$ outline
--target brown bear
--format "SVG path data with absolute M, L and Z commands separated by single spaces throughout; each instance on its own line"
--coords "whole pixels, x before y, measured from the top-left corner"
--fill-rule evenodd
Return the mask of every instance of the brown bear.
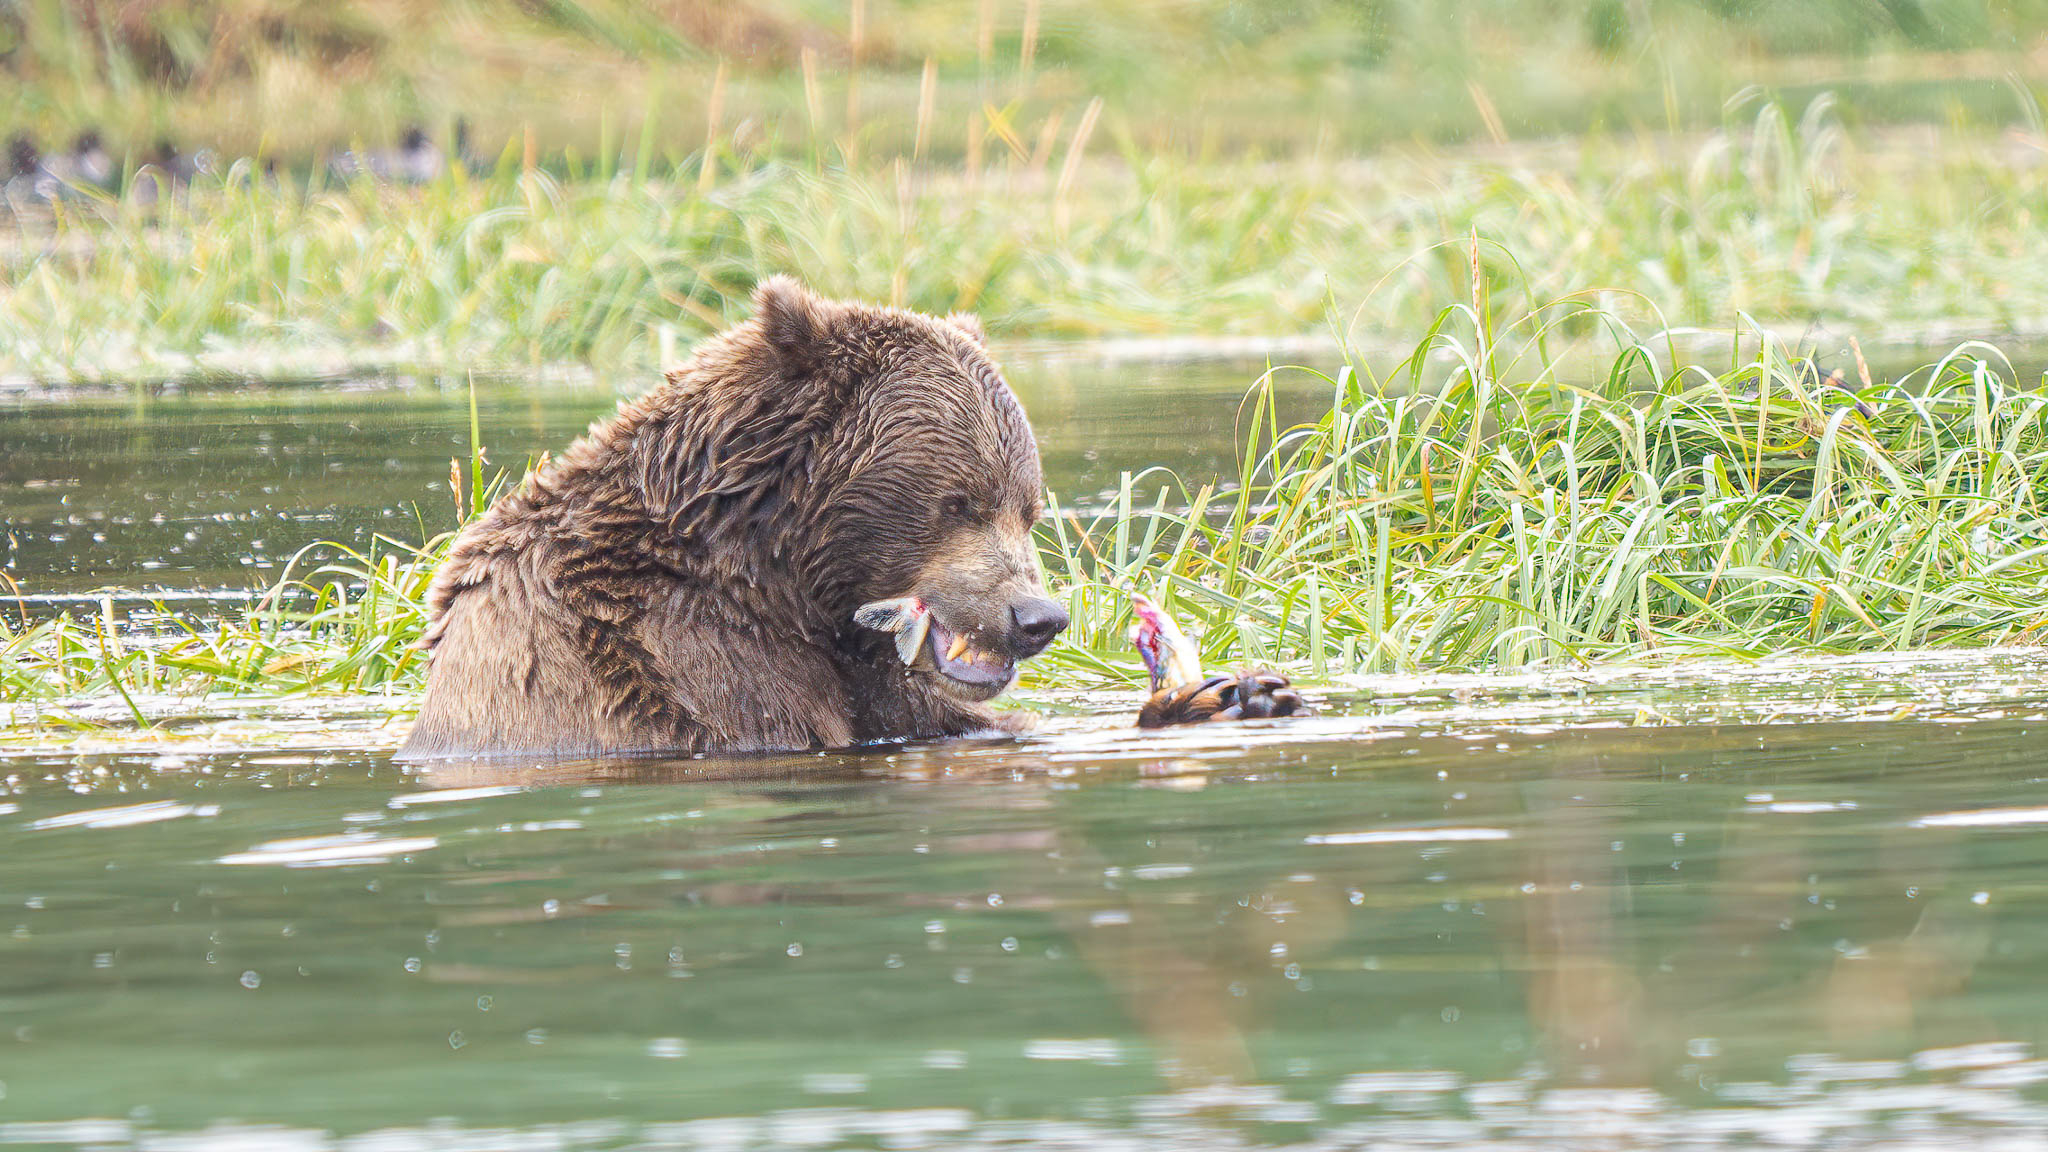
M 755 318 L 698 346 L 689 361 L 464 528 L 428 592 L 430 668 L 426 695 L 401 757 L 567 757 L 640 752 L 693 753 L 842 746 L 866 741 L 1021 730 L 1030 718 L 982 706 L 1013 683 L 1017 662 L 1040 653 L 1069 622 L 1060 605 L 1046 596 L 1031 533 L 1041 505 L 1040 457 L 1021 405 L 988 355 L 975 320 L 820 300 L 789 278 L 771 278 L 755 292 Z M 917 645 L 899 653 L 899 636 L 854 621 L 862 606 L 888 600 L 917 606 Z

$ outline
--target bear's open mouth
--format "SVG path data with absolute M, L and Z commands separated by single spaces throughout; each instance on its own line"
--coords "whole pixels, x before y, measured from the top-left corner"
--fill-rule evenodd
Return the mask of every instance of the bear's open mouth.
M 968 636 L 954 631 L 935 618 L 930 621 L 928 643 L 934 669 L 945 678 L 976 689 L 998 691 L 1008 686 L 1015 674 L 1016 662 L 1010 657 L 974 644 Z

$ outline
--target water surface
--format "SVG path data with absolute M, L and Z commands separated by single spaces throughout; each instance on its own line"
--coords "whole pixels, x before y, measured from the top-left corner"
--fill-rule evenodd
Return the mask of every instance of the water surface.
M 1134 694 L 1043 694 L 1025 702 L 1048 716 L 1036 738 L 888 746 L 828 755 L 402 770 L 391 763 L 408 699 L 155 699 L 89 699 L 0 705 L 0 1145 L 67 1149 L 1043 1149 L 2016 1148 L 2048 1145 L 2048 755 L 2048 656 L 2009 652 L 1356 680 L 1338 687 L 1315 719 L 1139 735 Z M 447 465 L 469 449 L 469 390 L 447 381 L 21 399 L 0 413 L 1 568 L 41 611 L 98 594 L 244 597 L 313 540 L 418 539 L 453 524 Z M 1051 361 L 1011 366 L 1063 498 L 1098 503 L 1123 472 L 1164 463 L 1198 483 L 1234 473 L 1249 365 L 1194 367 Z M 476 396 L 492 461 L 515 467 L 612 410 L 612 389 L 481 381 Z M 1313 418 L 1328 398 L 1319 380 L 1296 374 L 1281 395 L 1283 421 Z
M 2020 1147 L 2046 1138 L 2048 870 L 2048 658 L 2007 654 L 1374 682 L 1309 721 L 1138 736 L 1119 697 L 1019 741 L 951 741 L 829 755 L 402 773 L 374 702 L 316 728 L 236 719 L 144 742 L 0 753 L 0 1142 L 63 1147 L 637 1148 L 1041 1148 Z

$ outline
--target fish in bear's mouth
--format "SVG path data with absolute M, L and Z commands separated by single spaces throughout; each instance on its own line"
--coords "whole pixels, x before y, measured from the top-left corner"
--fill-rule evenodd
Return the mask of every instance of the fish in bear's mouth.
M 1015 658 L 974 644 L 967 633 L 958 632 L 945 625 L 919 597 L 911 596 L 870 602 L 855 611 L 854 621 L 861 626 L 893 635 L 898 656 L 907 667 L 933 670 L 945 679 L 976 694 L 992 695 L 1007 687 L 1016 673 Z

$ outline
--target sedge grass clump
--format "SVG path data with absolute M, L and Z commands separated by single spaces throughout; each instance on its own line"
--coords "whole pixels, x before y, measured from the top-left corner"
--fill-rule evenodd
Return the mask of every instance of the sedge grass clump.
M 1755 356 L 1716 371 L 1634 338 L 1610 317 L 1596 318 L 1620 339 L 1605 373 L 1569 380 L 1543 350 L 1545 329 L 1586 308 L 1568 303 L 1535 311 L 1496 333 L 1474 307 L 1449 308 L 1415 352 L 1382 375 L 1355 361 L 1329 376 L 1331 411 L 1309 427 L 1276 427 L 1271 372 L 1251 393 L 1244 465 L 1232 486 L 1187 485 L 1153 472 L 1126 477 L 1113 505 L 1089 519 L 1063 509 L 1043 528 L 1049 572 L 1077 625 L 1040 665 L 1039 676 L 1131 677 L 1135 665 L 1123 642 L 1128 589 L 1156 590 L 1200 629 L 1207 665 L 1265 664 L 1308 675 L 1531 666 L 1704 653 L 1749 657 L 1787 651 L 1891 650 L 2023 641 L 2047 623 L 2048 395 L 2016 387 L 1995 348 L 1968 344 L 1907 379 L 1838 387 L 1767 339 Z

